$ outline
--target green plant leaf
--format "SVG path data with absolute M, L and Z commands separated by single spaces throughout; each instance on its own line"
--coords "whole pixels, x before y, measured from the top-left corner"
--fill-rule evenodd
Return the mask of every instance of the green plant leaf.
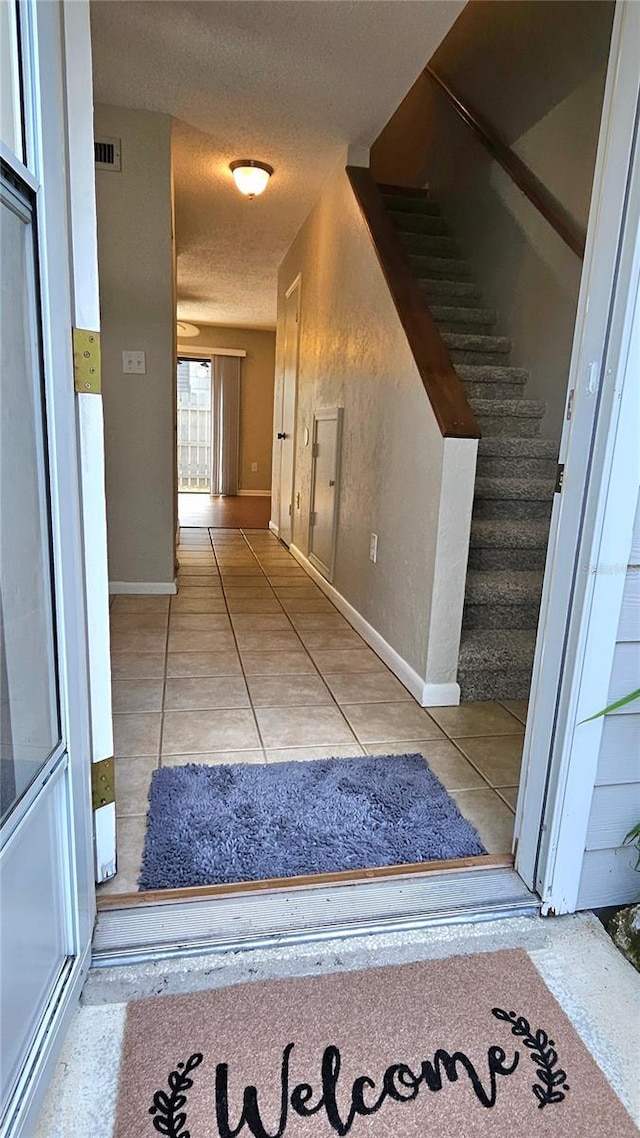
M 596 719 L 604 716 L 622 707 L 627 705 L 640 697 L 640 688 L 639 688 L 609 705 L 586 719 L 581 721 L 581 724 L 592 721 Z

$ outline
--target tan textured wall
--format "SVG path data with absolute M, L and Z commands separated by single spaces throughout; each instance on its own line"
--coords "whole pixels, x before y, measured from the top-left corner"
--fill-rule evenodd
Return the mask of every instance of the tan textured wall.
M 107 514 L 110 581 L 172 583 L 175 563 L 175 322 L 171 166 L 171 119 L 166 115 L 101 105 L 95 108 L 96 135 L 118 136 L 122 143 L 122 172 L 96 170 L 100 292 L 102 339 Z M 146 376 L 122 374 L 122 350 L 143 350 L 146 354 Z
M 200 324 L 199 335 L 180 342 L 179 348 L 188 351 L 222 348 L 245 350 L 247 354 L 242 366 L 241 414 L 240 424 L 240 489 L 247 491 L 269 490 L 271 485 L 272 439 L 275 366 L 275 332 L 257 329 L 231 328 L 214 325 Z M 257 471 L 250 470 L 253 463 L 257 463 Z
M 414 670 L 425 676 L 435 574 L 435 564 L 444 455 L 444 445 L 414 361 L 342 165 L 333 174 L 285 258 L 279 273 L 276 420 L 279 424 L 281 402 L 284 296 L 293 279 L 301 272 L 300 356 L 293 522 L 293 543 L 307 554 L 310 501 L 311 447 L 304 443 L 304 427 L 312 428 L 313 410 L 344 406 L 344 422 L 338 537 L 334 586 Z M 379 535 L 377 565 L 369 560 L 370 533 Z M 277 525 L 280 506 L 275 482 L 272 516 Z M 463 493 L 470 488 L 471 479 L 461 478 Z

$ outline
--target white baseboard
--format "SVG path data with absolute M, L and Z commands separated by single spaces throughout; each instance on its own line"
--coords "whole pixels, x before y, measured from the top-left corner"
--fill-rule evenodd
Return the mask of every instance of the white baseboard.
M 397 677 L 422 706 L 454 706 L 460 703 L 460 689 L 457 683 L 432 684 L 425 681 L 376 630 L 314 567 L 305 555 L 292 543 L 289 548 L 290 552 L 351 625 Z
M 174 594 L 178 592 L 176 580 L 166 582 L 131 582 L 109 581 L 109 594 L 159 594 L 163 595 Z
M 279 537 L 279 528 L 277 524 L 270 520 L 269 523 L 269 530 L 277 537 Z
M 248 489 L 246 490 L 242 489 L 237 491 L 237 496 L 258 497 L 271 497 L 271 489 L 253 490 Z

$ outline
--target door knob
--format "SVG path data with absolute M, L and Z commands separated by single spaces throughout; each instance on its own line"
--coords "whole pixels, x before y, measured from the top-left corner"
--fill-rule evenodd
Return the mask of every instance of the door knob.
M 278 440 L 282 440 L 286 439 L 287 436 L 285 432 L 278 432 L 277 434 L 277 438 Z
M 335 485 L 335 481 L 334 479 L 330 479 L 329 482 L 329 486 L 332 487 Z

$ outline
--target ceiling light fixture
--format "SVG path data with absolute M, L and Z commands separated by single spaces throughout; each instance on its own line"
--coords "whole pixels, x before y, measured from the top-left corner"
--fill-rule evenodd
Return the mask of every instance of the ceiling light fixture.
M 194 337 L 200 335 L 200 329 L 195 325 L 187 322 L 177 321 L 177 329 L 178 339 Z
M 267 164 L 252 159 L 241 159 L 231 163 L 230 168 L 237 186 L 240 192 L 251 199 L 264 191 L 274 171 L 272 167 Z

